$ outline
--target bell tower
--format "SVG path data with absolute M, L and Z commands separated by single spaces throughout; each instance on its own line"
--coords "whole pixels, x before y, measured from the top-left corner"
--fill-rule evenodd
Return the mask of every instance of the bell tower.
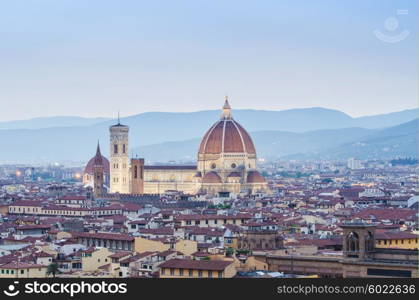
M 360 221 L 355 220 L 355 221 L 344 223 L 341 227 L 343 230 L 343 250 L 344 258 L 348 260 L 359 260 L 361 261 L 373 255 L 375 246 L 375 225 L 371 224 L 364 223 Z
M 99 142 L 98 142 L 96 154 L 94 159 L 93 172 L 93 189 L 94 197 L 97 198 L 103 196 L 104 186 L 104 169 L 102 156 L 100 150 Z
M 130 168 L 129 163 L 129 127 L 120 123 L 119 114 L 118 115 L 118 124 L 110 126 L 110 193 L 117 193 L 126 194 L 130 193 L 130 179 L 129 172 Z
M 134 194 L 139 195 L 144 194 L 144 159 L 140 158 L 135 158 L 131 159 L 131 194 Z

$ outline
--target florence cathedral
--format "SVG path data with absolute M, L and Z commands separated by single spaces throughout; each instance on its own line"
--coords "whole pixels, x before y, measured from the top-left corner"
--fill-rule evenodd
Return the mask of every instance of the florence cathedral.
M 257 171 L 257 160 L 256 149 L 250 135 L 238 122 L 233 119 L 230 105 L 226 96 L 220 119 L 212 125 L 202 138 L 198 151 L 196 165 L 144 165 L 144 159 L 134 158 L 129 159 L 129 127 L 119 122 L 110 127 L 110 160 L 101 155 L 99 144 L 95 156 L 88 163 L 85 169 L 83 179 L 84 184 L 93 187 L 96 198 L 104 193 L 137 194 L 159 194 L 169 191 L 181 191 L 186 194 L 208 194 L 222 196 L 245 194 L 254 194 L 260 192 L 264 193 L 269 191 L 267 183 L 263 176 Z

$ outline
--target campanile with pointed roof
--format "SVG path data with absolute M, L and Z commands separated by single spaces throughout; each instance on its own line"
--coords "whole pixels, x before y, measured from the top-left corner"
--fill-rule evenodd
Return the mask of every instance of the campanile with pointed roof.
M 93 173 L 93 187 L 94 197 L 97 198 L 103 196 L 104 188 L 104 170 L 102 154 L 101 154 L 99 142 L 98 142 L 96 154 L 94 158 Z
M 117 193 L 126 194 L 130 193 L 130 171 L 129 148 L 129 127 L 120 123 L 119 114 L 118 115 L 118 123 L 114 125 L 110 126 L 110 193 Z

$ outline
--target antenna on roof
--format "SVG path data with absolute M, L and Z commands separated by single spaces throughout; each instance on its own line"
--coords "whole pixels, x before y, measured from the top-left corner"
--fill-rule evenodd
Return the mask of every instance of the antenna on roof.
M 120 112 L 118 109 L 118 125 L 120 125 Z

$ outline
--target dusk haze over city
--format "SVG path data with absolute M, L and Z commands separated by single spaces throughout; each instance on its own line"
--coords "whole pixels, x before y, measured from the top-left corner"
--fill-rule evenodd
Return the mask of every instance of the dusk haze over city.
M 0 65 L 0 235 L 0 292 L 9 297 L 46 297 L 60 294 L 77 299 L 94 295 L 157 298 L 167 295 L 183 297 L 242 297 L 258 299 L 274 297 L 376 295 L 415 296 L 419 275 L 419 142 L 418 1 L 405 0 L 332 1 L 328 0 L 194 1 L 20 0 L 0 2 Z

